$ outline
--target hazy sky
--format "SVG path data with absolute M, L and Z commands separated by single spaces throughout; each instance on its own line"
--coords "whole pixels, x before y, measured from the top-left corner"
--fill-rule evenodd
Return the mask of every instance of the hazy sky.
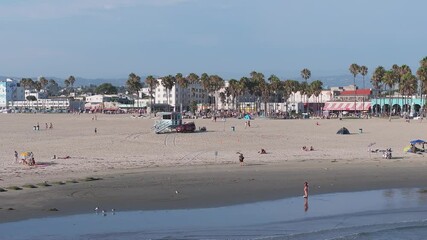
M 254 70 L 268 75 L 272 73 L 282 77 L 298 77 L 302 68 L 310 68 L 313 77 L 338 74 L 347 74 L 350 63 L 368 66 L 370 75 L 378 64 L 390 69 L 392 64 L 408 64 L 414 71 L 418 66 L 418 61 L 427 55 L 427 22 L 425 14 L 427 0 L 396 1 L 392 0 L 161 0 L 0 0 L 0 75 L 21 77 L 30 76 L 53 76 L 66 78 L 70 75 L 88 78 L 126 78 L 131 71 L 139 75 L 161 75 L 192 72 L 218 74 L 226 78 L 239 78 Z

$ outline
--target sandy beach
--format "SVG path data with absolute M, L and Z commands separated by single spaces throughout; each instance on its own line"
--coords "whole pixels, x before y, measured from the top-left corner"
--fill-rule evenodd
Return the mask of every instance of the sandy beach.
M 145 209 L 165 209 L 219 206 L 302 195 L 303 181 L 310 181 L 310 194 L 407 187 L 425 187 L 427 164 L 424 154 L 403 153 L 403 149 L 412 139 L 426 139 L 427 122 L 415 120 L 408 123 L 401 119 L 345 119 L 276 120 L 260 119 L 252 120 L 250 128 L 245 128 L 243 120 L 235 119 L 214 122 L 209 119 L 195 119 L 196 128 L 206 126 L 207 132 L 179 134 L 175 133 L 154 134 L 151 129 L 155 119 L 133 118 L 129 115 L 97 115 L 97 120 L 92 120 L 93 115 L 87 114 L 76 115 L 68 114 L 1 114 L 0 119 L 0 165 L 0 187 L 9 190 L 0 194 L 0 221 L 4 222 L 36 217 L 88 212 L 98 205 L 122 210 Z M 19 152 L 32 151 L 38 165 L 31 167 L 15 163 L 14 150 Z M 368 145 L 375 149 L 393 148 L 393 159 L 383 159 L 381 153 L 369 153 Z M 342 127 L 349 128 L 351 135 L 336 135 L 337 130 Z M 238 151 L 245 155 L 245 166 L 238 165 Z M 315 151 L 302 151 L 301 146 L 313 147 Z M 30 189 L 22 186 L 34 183 L 38 188 Z M 45 129 L 45 123 L 53 123 L 53 129 Z M 53 154 L 59 157 L 71 156 L 67 159 L 52 159 Z M 40 131 L 34 131 L 32 127 L 39 123 Z M 37 185 L 45 182 L 52 186 L 44 187 Z M 22 187 L 22 190 L 10 190 L 13 186 Z M 258 154 L 262 147 L 268 154 Z M 55 208 L 60 211 L 49 211 Z

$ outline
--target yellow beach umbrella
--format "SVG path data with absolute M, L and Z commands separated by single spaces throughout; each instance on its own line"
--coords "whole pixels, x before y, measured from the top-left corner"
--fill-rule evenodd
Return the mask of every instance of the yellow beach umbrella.
M 411 150 L 411 146 L 407 146 L 403 148 L 403 151 L 406 152 L 410 152 Z

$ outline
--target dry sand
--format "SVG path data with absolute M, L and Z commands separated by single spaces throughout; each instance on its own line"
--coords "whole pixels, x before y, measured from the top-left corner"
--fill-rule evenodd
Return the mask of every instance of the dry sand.
M 309 180 L 311 194 L 333 192 L 405 187 L 426 187 L 427 162 L 424 155 L 405 153 L 401 150 L 413 139 L 426 139 L 427 122 L 414 121 L 407 123 L 401 119 L 394 119 L 390 122 L 386 119 L 278 120 L 256 119 L 251 122 L 251 127 L 245 129 L 243 120 L 229 119 L 225 122 L 202 119 L 194 120 L 197 127 L 207 126 L 207 132 L 181 134 L 174 133 L 154 134 L 151 129 L 155 119 L 133 118 L 129 115 L 97 115 L 97 120 L 91 120 L 94 115 L 86 114 L 77 115 L 65 114 L 1 114 L 0 119 L 0 188 L 45 182 L 52 183 L 51 187 L 39 187 L 35 189 L 11 190 L 0 193 L 0 221 L 5 222 L 33 217 L 85 212 L 91 211 L 95 206 L 116 208 L 122 210 L 209 207 L 302 195 L 302 183 Z M 33 151 L 38 166 L 30 167 L 14 163 L 14 150 L 19 152 Z M 381 153 L 370 153 L 367 146 L 375 142 L 371 148 L 385 149 L 389 147 L 393 148 L 393 159 L 382 159 Z M 352 135 L 336 135 L 337 130 L 345 125 Z M 245 166 L 239 166 L 237 151 L 245 155 Z M 315 151 L 302 151 L 301 146 L 314 147 Z M 99 181 L 86 181 L 86 177 L 101 177 Z M 51 159 L 54 154 L 59 157 L 70 156 L 70 159 Z M 262 156 L 258 153 L 262 147 L 269 153 Z M 45 129 L 45 123 L 53 123 L 53 129 Z M 40 131 L 31 130 L 38 122 L 40 126 Z M 64 185 L 53 184 L 64 180 Z M 78 183 L 65 182 L 76 179 Z M 57 207 L 57 212 L 48 210 Z M 233 125 L 237 130 L 231 131 Z

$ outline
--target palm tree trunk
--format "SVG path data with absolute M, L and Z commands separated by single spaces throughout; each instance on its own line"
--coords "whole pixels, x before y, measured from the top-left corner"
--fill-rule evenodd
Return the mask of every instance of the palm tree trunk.
M 389 93 L 389 121 L 391 121 L 392 108 L 392 104 L 391 106 L 392 102 L 391 95 L 391 89 L 392 89 L 390 86 Z
M 354 78 L 354 83 L 353 81 L 354 85 L 353 83 L 354 89 L 354 113 L 356 116 L 356 90 L 355 79 L 355 75 Z

